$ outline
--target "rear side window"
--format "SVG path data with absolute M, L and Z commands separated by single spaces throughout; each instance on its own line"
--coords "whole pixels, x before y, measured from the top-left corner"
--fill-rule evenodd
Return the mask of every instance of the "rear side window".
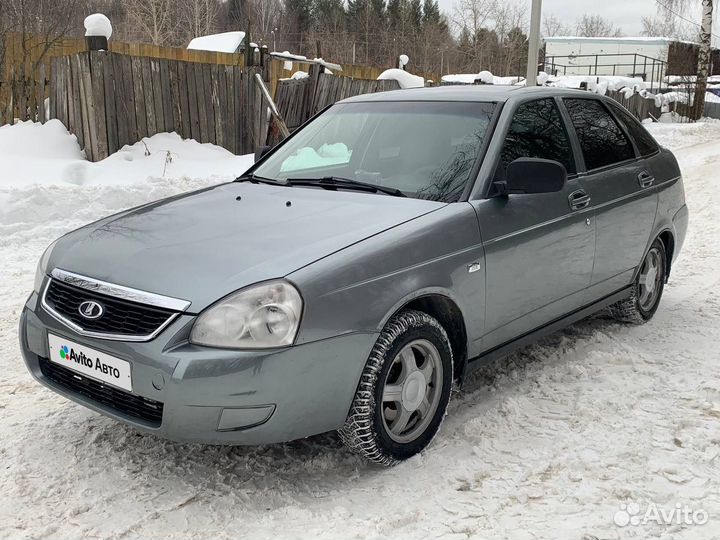
M 564 102 L 567 108 L 578 137 L 588 171 L 635 158 L 634 150 L 629 140 L 606 108 L 600 101 L 593 99 L 565 99 Z
M 505 170 L 510 163 L 516 159 L 522 157 L 547 159 L 557 161 L 563 164 L 568 172 L 572 174 L 576 172 L 572 150 L 567 132 L 554 99 L 549 98 L 529 102 L 519 106 L 514 115 L 501 152 L 500 174 L 504 175 Z
M 623 108 L 615 105 L 611 103 L 610 106 L 625 126 L 630 135 L 634 140 L 639 151 L 642 156 L 648 156 L 658 151 L 658 146 L 653 138 L 637 119 Z

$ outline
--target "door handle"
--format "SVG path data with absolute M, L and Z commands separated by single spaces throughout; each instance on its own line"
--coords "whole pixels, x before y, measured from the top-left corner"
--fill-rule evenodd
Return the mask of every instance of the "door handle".
M 569 195 L 568 200 L 570 206 L 573 211 L 583 209 L 589 206 L 591 198 L 582 188 L 573 192 Z
M 653 185 L 655 179 L 648 171 L 643 171 L 638 174 L 637 180 L 641 188 L 647 188 Z

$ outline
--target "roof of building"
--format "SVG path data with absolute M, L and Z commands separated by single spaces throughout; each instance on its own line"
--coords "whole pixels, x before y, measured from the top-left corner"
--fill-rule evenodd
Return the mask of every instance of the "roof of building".
M 545 43 L 572 42 L 601 43 L 636 44 L 649 44 L 666 45 L 673 42 L 696 44 L 693 42 L 666 37 L 657 36 L 617 37 L 594 37 L 572 36 L 554 36 L 544 38 Z

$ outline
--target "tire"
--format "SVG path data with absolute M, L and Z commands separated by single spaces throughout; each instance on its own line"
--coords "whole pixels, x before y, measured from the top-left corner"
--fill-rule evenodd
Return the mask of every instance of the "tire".
M 339 433 L 341 440 L 351 450 L 380 465 L 391 466 L 411 457 L 426 448 L 438 431 L 447 410 L 453 379 L 453 360 L 451 346 L 445 330 L 436 319 L 420 311 L 406 310 L 392 317 L 380 334 L 368 358 L 347 418 Z
M 631 295 L 627 298 L 610 306 L 609 311 L 612 316 L 619 321 L 634 324 L 643 324 L 652 318 L 658 308 L 662 295 L 666 278 L 667 266 L 666 251 L 662 241 L 656 238 L 644 258 L 634 282 Z M 647 284 L 650 277 L 652 290 Z

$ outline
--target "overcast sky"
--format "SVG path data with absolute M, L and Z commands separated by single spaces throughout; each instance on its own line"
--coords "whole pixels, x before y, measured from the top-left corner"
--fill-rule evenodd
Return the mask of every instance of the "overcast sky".
M 624 34 L 629 36 L 639 34 L 642 28 L 640 19 L 644 15 L 655 15 L 657 11 L 657 5 L 655 0 L 543 0 L 542 4 L 543 10 L 543 15 L 552 14 L 569 24 L 574 24 L 575 20 L 585 14 L 598 14 L 611 21 L 621 28 Z M 455 0 L 439 0 L 440 6 L 451 16 Z M 528 12 L 532 0 L 527 0 Z

